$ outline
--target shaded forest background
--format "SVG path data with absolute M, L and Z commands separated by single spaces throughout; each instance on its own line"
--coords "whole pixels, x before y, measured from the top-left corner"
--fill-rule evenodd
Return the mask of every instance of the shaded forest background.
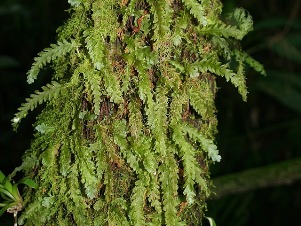
M 254 19 L 254 30 L 243 41 L 243 48 L 256 59 L 263 63 L 267 72 L 268 77 L 263 77 L 250 70 L 247 82 L 249 89 L 248 103 L 243 102 L 236 89 L 230 84 L 218 79 L 219 91 L 217 97 L 219 128 L 217 143 L 222 156 L 222 162 L 212 166 L 212 178 L 217 178 L 221 176 L 301 157 L 301 28 L 300 7 L 301 1 L 291 0 L 284 1 L 278 0 L 254 0 L 250 1 L 232 0 L 224 0 L 224 12 L 230 11 L 234 7 L 242 7 L 248 10 Z M 27 119 L 23 121 L 17 133 L 13 132 L 10 122 L 17 109 L 29 94 L 48 81 L 49 71 L 44 71 L 34 85 L 26 85 L 26 72 L 30 67 L 36 54 L 51 43 L 55 42 L 55 31 L 68 16 L 68 5 L 67 0 L 29 0 L 25 1 L 17 0 L 1 0 L 0 7 L 0 134 L 0 168 L 4 173 L 8 174 L 17 166 L 21 164 L 21 156 L 29 146 L 33 131 L 32 124 L 38 112 L 36 109 Z M 208 202 L 208 215 L 214 218 L 218 226 L 261 226 L 265 225 L 282 226 L 286 225 L 295 226 L 300 225 L 301 219 L 301 181 L 294 181 L 294 183 L 272 186 L 262 189 L 253 189 L 247 192 L 240 193 L 233 190 L 234 194 L 213 199 Z M 0 218 L 0 225 L 12 225 L 12 217 L 6 214 Z

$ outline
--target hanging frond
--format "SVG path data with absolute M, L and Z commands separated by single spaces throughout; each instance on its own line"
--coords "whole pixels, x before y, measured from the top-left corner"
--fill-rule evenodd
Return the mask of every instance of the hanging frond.
M 141 180 L 137 180 L 139 181 L 136 181 L 135 186 L 133 190 L 133 193 L 131 197 L 131 205 L 129 215 L 131 221 L 131 225 L 138 226 L 144 226 L 145 224 L 144 208 L 145 204 L 146 186 Z
M 266 76 L 266 73 L 262 64 L 257 61 L 248 54 L 248 53 L 237 50 L 234 50 L 233 53 L 235 55 L 236 59 L 242 59 L 242 61 L 249 65 L 252 68 L 259 73 L 265 76 Z
M 62 85 L 54 81 L 53 81 L 45 86 L 41 87 L 43 91 L 36 91 L 35 94 L 31 94 L 29 98 L 26 98 L 26 102 L 21 105 L 22 106 L 18 108 L 18 112 L 16 113 L 14 118 L 12 119 L 13 127 L 16 129 L 21 120 L 27 116 L 28 112 L 34 110 L 38 105 L 51 100 L 55 98 L 58 98 L 60 94 L 65 87 L 61 86 Z
M 193 16 L 197 19 L 198 19 L 199 23 L 205 27 L 206 27 L 208 23 L 207 19 L 205 15 L 205 9 L 201 3 L 200 3 L 196 0 L 181 0 L 188 9 Z
M 27 74 L 27 81 L 29 84 L 33 83 L 42 68 L 48 63 L 49 63 L 54 60 L 62 57 L 73 50 L 77 48 L 77 43 L 73 40 L 72 39 L 70 43 L 66 40 L 62 40 L 64 41 L 60 41 L 56 44 L 51 44 L 49 48 L 44 49 L 44 50 L 37 55 L 39 56 L 34 58 L 35 61 L 30 69 Z
M 200 62 L 195 64 L 194 68 L 193 66 L 192 68 L 203 73 L 210 72 L 219 76 L 224 77 L 225 77 L 227 81 L 229 81 L 236 87 L 237 87 L 239 92 L 244 100 L 246 100 L 247 96 L 247 90 L 245 78 L 242 74 L 238 74 L 233 71 L 234 70 L 229 69 L 227 65 L 224 65 L 220 63 L 220 62 L 213 59 L 205 59 Z M 191 74 L 192 77 L 195 74 Z
M 162 0 L 148 0 L 148 1 L 151 6 L 151 12 L 153 13 L 154 17 L 153 23 L 154 27 L 154 34 L 153 39 L 156 40 L 162 40 L 166 35 L 170 33 L 170 25 L 172 21 L 172 15 L 173 11 L 168 1 Z

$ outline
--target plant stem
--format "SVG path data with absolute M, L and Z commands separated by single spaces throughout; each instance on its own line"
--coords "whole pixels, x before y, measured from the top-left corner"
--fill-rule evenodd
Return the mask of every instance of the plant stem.
M 246 170 L 242 172 L 235 173 L 218 177 L 212 180 L 215 186 L 214 193 L 217 193 L 211 199 L 218 199 L 228 195 L 233 194 L 240 193 L 261 188 L 283 185 L 289 185 L 296 181 L 301 179 L 301 173 L 300 175 L 301 167 L 301 158 L 297 158 L 288 160 L 262 167 Z
M 16 210 L 14 213 L 14 226 L 18 226 L 18 222 L 17 215 L 18 212 Z

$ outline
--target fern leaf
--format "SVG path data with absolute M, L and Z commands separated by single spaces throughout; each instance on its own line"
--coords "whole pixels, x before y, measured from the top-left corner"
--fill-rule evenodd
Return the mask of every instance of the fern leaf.
M 73 40 L 70 42 L 63 40 L 64 41 L 60 41 L 56 44 L 51 44 L 49 49 L 48 47 L 38 54 L 38 57 L 35 57 L 35 61 L 30 69 L 27 74 L 27 81 L 29 84 L 33 83 L 40 71 L 46 64 L 51 62 L 52 61 L 65 55 L 70 52 L 77 47 L 77 43 Z
M 156 40 L 162 40 L 163 37 L 170 33 L 171 32 L 169 32 L 172 15 L 173 12 L 170 6 L 168 1 L 162 0 L 148 0 L 148 1 L 151 6 L 151 11 L 153 12 L 154 16 L 154 22 L 153 20 L 154 28 L 154 34 L 153 39 Z
M 94 155 L 90 153 L 94 151 L 90 146 L 90 148 L 82 147 L 81 149 L 77 150 L 77 154 L 79 158 L 79 160 L 78 169 L 81 175 L 82 183 L 84 184 L 86 195 L 91 199 L 95 198 L 98 192 L 97 186 L 99 182 L 99 180 L 96 175 L 95 170 L 96 172 L 96 168 L 91 156 L 93 156 Z
M 253 20 L 250 14 L 245 10 L 241 8 L 236 8 L 229 16 L 229 21 L 234 20 L 235 25 L 239 28 L 240 32 L 239 40 L 240 39 L 241 39 L 248 33 L 253 29 Z
M 116 103 L 116 104 L 120 104 L 123 100 L 122 95 L 119 78 L 117 78 L 116 74 L 111 71 L 113 70 L 105 68 L 102 73 L 102 77 L 104 82 L 104 86 L 107 93 L 110 98 L 110 101 Z
M 249 65 L 252 68 L 256 71 L 265 76 L 266 76 L 266 71 L 264 69 L 263 65 L 250 56 L 248 53 L 237 50 L 235 50 L 234 53 L 237 59 L 243 59 L 243 61 Z
M 149 75 L 145 70 L 144 68 L 140 67 L 139 74 L 139 85 L 138 83 L 139 91 L 139 96 L 140 98 L 146 106 L 146 111 L 145 109 L 148 119 L 148 124 L 152 130 L 155 126 L 155 112 L 154 108 L 155 104 L 153 99 L 153 95 L 151 87 L 152 86 L 151 83 L 149 76 Z
M 91 58 L 95 69 L 100 70 L 104 67 L 104 62 L 103 64 L 104 58 L 104 39 L 103 35 L 99 30 L 93 29 L 88 29 L 84 31 L 84 35 L 85 39 L 86 47 L 88 50 L 89 55 Z
M 213 116 L 215 111 L 214 97 L 214 93 L 212 93 L 212 85 L 207 82 L 208 81 L 203 81 L 197 78 L 190 78 L 187 83 L 186 85 L 189 97 L 190 103 L 196 112 L 201 116 L 203 120 L 206 120 Z
M 230 81 L 234 86 L 238 88 L 239 92 L 242 96 L 243 100 L 246 100 L 247 96 L 247 89 L 244 75 L 238 74 L 234 72 L 225 65 L 223 65 L 218 61 L 210 59 L 205 59 L 193 65 L 202 73 L 209 72 L 213 73 L 219 76 L 225 77 L 227 81 Z
M 200 35 L 207 35 L 221 37 L 221 36 L 227 38 L 231 37 L 237 39 L 241 40 L 242 39 L 244 35 L 243 35 L 244 33 L 242 32 L 237 28 L 233 26 L 225 24 L 221 22 L 219 23 L 217 23 L 203 27 L 198 31 Z
M 22 106 L 18 108 L 18 112 L 14 115 L 16 116 L 12 119 L 12 124 L 15 130 L 16 128 L 17 130 L 18 125 L 23 118 L 26 117 L 27 113 L 31 110 L 35 109 L 38 105 L 50 100 L 58 97 L 64 88 L 62 85 L 54 81 L 53 81 L 45 86 L 41 87 L 43 91 L 36 91 L 35 94 L 31 94 L 29 98 L 26 98 L 26 102 L 21 105 Z
M 200 142 L 202 149 L 206 151 L 208 154 L 208 155 L 212 160 L 213 161 L 219 162 L 221 160 L 221 156 L 218 154 L 219 152 L 216 145 L 215 145 L 211 139 L 208 139 L 202 136 L 202 135 L 196 128 L 186 125 L 188 124 L 183 124 L 182 127 L 183 131 L 189 135 L 189 137 L 196 141 Z
M 146 189 L 144 184 L 143 181 L 139 180 L 137 181 L 136 181 L 134 189 L 133 187 L 133 192 L 131 198 L 131 204 L 129 216 L 131 221 L 131 225 L 137 226 L 141 226 L 145 225 L 145 220 L 144 211 L 145 201 Z
M 101 96 L 102 96 L 101 88 L 100 83 L 101 82 L 101 78 L 98 71 L 89 71 L 85 73 L 86 78 L 86 82 L 87 81 L 93 97 L 93 104 L 94 114 L 98 116 L 100 113 Z
M 203 6 L 196 0 L 182 0 L 182 1 L 186 7 L 190 12 L 200 23 L 200 24 L 204 26 L 204 27 L 207 26 L 208 22 L 205 15 L 205 10 Z
M 160 180 L 162 189 L 163 205 L 164 212 L 165 218 L 165 222 L 167 226 L 172 226 L 176 225 L 177 217 L 177 208 L 179 204 L 179 200 L 177 199 L 178 181 L 178 168 L 177 164 L 175 160 L 171 155 L 169 152 L 169 156 L 165 158 L 165 159 L 164 163 L 160 166 L 159 170 L 160 174 Z

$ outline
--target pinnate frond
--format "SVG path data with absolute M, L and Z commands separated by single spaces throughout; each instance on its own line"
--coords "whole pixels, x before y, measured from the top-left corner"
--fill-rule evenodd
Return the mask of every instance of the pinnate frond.
M 201 3 L 200 3 L 196 0 L 181 0 L 188 9 L 193 16 L 199 21 L 201 25 L 205 26 L 209 23 L 208 22 L 205 15 L 205 10 Z
M 38 105 L 51 100 L 55 98 L 58 98 L 60 94 L 64 88 L 62 85 L 55 81 L 52 81 L 52 82 L 42 87 L 42 91 L 37 91 L 33 94 L 31 94 L 29 98 L 26 98 L 26 102 L 21 105 L 22 106 L 18 108 L 18 112 L 14 115 L 16 116 L 12 119 L 12 124 L 15 129 L 19 126 L 18 125 L 23 118 L 29 113 L 27 112 L 34 110 Z
M 58 58 L 62 57 L 77 47 L 77 43 L 73 40 L 72 39 L 70 43 L 66 40 L 62 40 L 64 41 L 58 41 L 58 43 L 56 44 L 52 44 L 51 43 L 50 48 L 46 48 L 41 52 L 39 53 L 37 58 L 36 56 L 34 59 L 35 61 L 30 69 L 27 74 L 27 81 L 29 84 L 33 83 L 42 68 L 48 63 Z

